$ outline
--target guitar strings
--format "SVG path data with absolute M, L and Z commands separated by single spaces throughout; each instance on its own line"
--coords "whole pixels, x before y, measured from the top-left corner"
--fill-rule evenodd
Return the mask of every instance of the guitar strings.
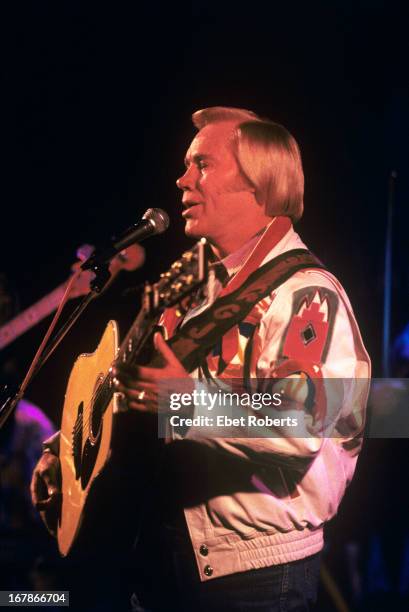
M 83 407 L 83 413 L 87 412 L 85 420 L 78 419 L 78 415 L 72 431 L 73 436 L 77 435 L 80 431 L 84 429 L 89 432 L 89 428 L 94 412 L 95 407 L 102 402 L 101 410 L 99 415 L 101 419 L 116 391 L 112 391 L 112 384 L 111 373 L 108 372 L 86 406 Z M 136 365 L 136 358 L 139 352 L 150 336 L 150 334 L 157 323 L 159 319 L 159 315 L 148 324 L 149 334 L 144 334 L 138 338 L 137 332 L 141 329 L 140 322 L 140 317 L 142 320 L 145 313 L 143 306 L 140 312 L 133 324 L 120 348 L 118 355 L 114 363 L 123 355 L 127 355 L 126 361 L 132 365 Z M 193 249 L 189 252 L 193 254 Z M 89 433 L 85 436 L 89 438 Z M 131 350 L 128 349 L 130 344 Z M 180 276 L 180 269 L 178 273 Z
M 102 406 L 100 416 L 102 418 L 116 390 L 112 390 L 112 381 L 111 374 L 109 371 L 92 396 L 90 400 L 83 408 L 83 413 L 87 413 L 87 417 L 84 421 L 80 420 L 73 426 L 72 435 L 77 435 L 85 428 L 88 432 L 95 408 L 102 400 Z M 110 365 L 112 366 L 122 355 L 127 353 L 127 362 L 131 365 L 136 365 L 136 358 L 139 352 L 148 339 L 150 334 L 147 334 L 144 338 L 140 339 L 139 344 L 135 348 L 132 343 L 131 351 L 126 348 L 129 344 L 129 340 L 132 336 L 134 330 L 137 326 L 138 317 L 121 346 L 117 359 Z M 157 322 L 152 321 L 150 324 L 150 333 Z

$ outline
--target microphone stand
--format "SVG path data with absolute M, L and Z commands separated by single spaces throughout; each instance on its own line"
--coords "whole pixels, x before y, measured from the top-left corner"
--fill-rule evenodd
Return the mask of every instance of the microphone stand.
M 109 269 L 107 260 L 100 261 L 95 256 L 92 265 L 88 268 L 94 272 L 95 278 L 90 282 L 91 290 L 81 301 L 74 311 L 45 348 L 29 378 L 24 381 L 17 391 L 5 388 L 5 399 L 1 399 L 0 412 L 0 429 L 2 428 L 17 406 L 18 402 L 22 399 L 28 386 L 55 350 L 65 336 L 73 326 L 91 301 L 100 294 L 110 279 L 111 275 Z M 87 261 L 93 257 L 91 256 Z
M 169 227 L 169 218 L 166 212 L 158 208 L 149 208 L 144 214 L 141 222 L 126 232 L 112 244 L 101 251 L 92 253 L 88 259 L 81 266 L 82 270 L 93 270 L 95 277 L 91 284 L 91 292 L 85 297 L 50 343 L 42 349 L 42 345 L 58 320 L 58 316 L 53 321 L 20 387 L 15 393 L 7 391 L 5 401 L 0 399 L 0 430 L 23 396 L 27 387 L 54 351 L 66 334 L 73 326 L 87 306 L 103 289 L 111 277 L 108 266 L 109 262 L 116 254 L 132 244 L 143 240 L 150 236 L 164 232 Z

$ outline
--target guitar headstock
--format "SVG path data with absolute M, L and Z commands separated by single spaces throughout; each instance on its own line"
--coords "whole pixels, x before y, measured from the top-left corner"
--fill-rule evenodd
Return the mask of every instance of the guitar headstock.
M 183 301 L 205 283 L 208 271 L 206 251 L 207 241 L 203 238 L 195 244 L 191 250 L 187 251 L 177 260 L 172 265 L 169 270 L 161 274 L 159 281 L 153 284 L 149 284 L 145 285 L 143 298 L 143 306 L 146 312 L 151 313 L 155 313 Z

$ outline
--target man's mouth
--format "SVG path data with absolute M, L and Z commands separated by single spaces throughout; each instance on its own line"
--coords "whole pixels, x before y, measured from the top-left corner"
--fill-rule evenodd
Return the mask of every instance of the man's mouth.
M 199 202 L 187 201 L 186 202 L 182 202 L 184 209 L 182 213 L 182 216 L 188 216 L 190 212 L 194 207 L 199 205 L 200 204 Z

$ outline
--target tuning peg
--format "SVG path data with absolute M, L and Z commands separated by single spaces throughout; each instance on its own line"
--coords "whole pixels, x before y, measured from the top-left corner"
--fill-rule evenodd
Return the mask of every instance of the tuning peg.
M 184 284 L 189 285 L 193 283 L 194 278 L 193 274 L 188 274 L 190 275 L 185 275 L 180 279 L 182 280 Z
M 179 281 L 179 282 L 174 283 L 171 285 L 171 289 L 175 291 L 175 292 L 179 292 L 182 287 L 183 287 L 183 283 Z
M 160 293 L 159 296 L 162 301 L 166 301 L 165 302 L 170 300 L 171 296 L 172 295 L 170 290 L 168 290 L 168 291 Z

